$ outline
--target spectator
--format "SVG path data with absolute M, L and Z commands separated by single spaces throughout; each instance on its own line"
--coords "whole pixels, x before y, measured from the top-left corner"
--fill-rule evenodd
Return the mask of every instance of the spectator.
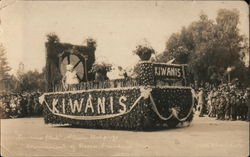
M 198 98 L 198 109 L 200 112 L 199 117 L 203 117 L 204 116 L 205 108 L 205 98 L 204 89 L 202 88 L 200 88 L 200 91 L 197 96 Z
M 221 96 L 220 98 L 220 102 L 218 106 L 218 111 L 217 120 L 225 120 L 225 114 L 226 100 L 225 96 Z
M 246 105 L 248 109 L 247 116 L 247 120 L 250 121 L 250 88 L 247 88 L 245 93 L 244 97 L 246 100 Z

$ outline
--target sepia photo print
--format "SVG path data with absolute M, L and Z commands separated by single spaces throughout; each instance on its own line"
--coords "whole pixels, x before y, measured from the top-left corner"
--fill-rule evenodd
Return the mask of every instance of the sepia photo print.
M 127 0 L 90 0 L 1 0 L 0 5 L 0 122 L 1 133 L 0 155 L 4 157 L 62 156 L 67 157 L 85 156 L 94 157 L 98 156 L 169 157 L 191 157 L 195 156 L 204 157 L 249 157 L 250 88 L 249 45 L 249 3 L 240 0 L 224 1 L 183 1 L 153 0 L 147 1 Z

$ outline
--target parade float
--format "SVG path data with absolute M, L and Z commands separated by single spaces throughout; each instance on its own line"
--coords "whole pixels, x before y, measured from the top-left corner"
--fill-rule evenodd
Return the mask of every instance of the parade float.
M 149 57 L 144 58 L 138 63 L 136 67 L 138 74 L 136 78 L 130 78 L 115 80 L 105 80 L 101 82 L 95 81 L 93 71 L 90 70 L 95 61 L 95 42 L 89 41 L 87 46 L 80 46 L 51 41 L 46 42 L 47 56 L 46 66 L 47 72 L 46 76 L 47 82 L 47 92 L 42 95 L 38 100 L 44 105 L 44 119 L 46 124 L 68 124 L 81 127 L 88 128 L 122 129 L 141 130 L 156 128 L 163 126 L 173 127 L 177 126 L 180 122 L 191 122 L 193 117 L 193 99 L 191 89 L 188 85 L 187 72 L 187 66 L 185 65 L 158 63 L 148 61 Z M 60 83 L 65 73 L 67 64 L 72 64 L 76 72 L 79 83 L 75 89 L 64 89 Z

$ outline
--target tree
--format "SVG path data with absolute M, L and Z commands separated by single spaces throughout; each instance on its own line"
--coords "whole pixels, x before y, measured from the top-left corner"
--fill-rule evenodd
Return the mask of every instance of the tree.
M 6 52 L 4 47 L 1 43 L 0 45 L 0 91 L 10 91 L 12 88 L 11 80 L 12 78 L 9 74 L 9 72 L 11 69 L 8 64 L 6 56 Z
M 246 74 L 243 59 L 243 54 L 245 54 L 241 51 L 245 48 L 246 50 L 246 44 L 244 44 L 243 36 L 239 32 L 238 26 L 239 22 L 239 14 L 236 10 L 232 10 L 220 9 L 217 14 L 216 21 L 210 20 L 205 14 L 201 14 L 199 20 L 191 23 L 187 28 L 183 27 L 180 33 L 176 33 L 172 34 L 166 43 L 166 48 L 164 52 L 159 56 L 160 60 L 164 62 L 168 60 L 172 57 L 175 58 L 177 63 L 188 64 L 195 80 L 202 82 L 218 83 L 224 79 L 225 80 L 227 74 L 226 71 L 227 67 L 235 66 L 235 69 L 232 73 L 232 77 L 238 77 L 243 80 L 245 77 L 241 76 Z
M 17 87 L 16 91 L 21 92 L 33 92 L 37 91 L 44 92 L 45 90 L 45 84 L 46 86 L 44 74 L 45 74 L 45 68 L 43 68 L 43 71 L 41 73 L 35 70 L 33 71 L 29 71 L 25 73 L 22 74 L 21 79 L 19 79 L 17 83 Z
M 1 43 L 0 46 L 0 82 L 1 80 L 5 80 L 9 78 L 10 78 L 9 72 L 11 69 L 8 64 L 6 56 L 6 52 L 5 49 Z
M 56 43 L 60 42 L 60 40 L 58 36 L 53 32 L 47 34 L 47 38 L 48 42 L 52 43 Z
M 86 43 L 86 46 L 89 48 L 97 49 L 96 48 L 97 45 L 96 40 L 95 40 L 91 38 L 86 38 L 88 39 L 84 40 L 84 43 Z
M 144 61 L 150 60 L 152 54 L 155 54 L 155 51 L 150 44 L 145 38 L 143 42 L 143 43 L 137 45 L 135 50 L 133 51 L 133 55 L 134 54 L 138 55 L 141 60 Z
M 21 61 L 19 64 L 19 65 L 16 76 L 17 76 L 17 80 L 21 80 L 23 75 L 24 75 L 24 65 Z

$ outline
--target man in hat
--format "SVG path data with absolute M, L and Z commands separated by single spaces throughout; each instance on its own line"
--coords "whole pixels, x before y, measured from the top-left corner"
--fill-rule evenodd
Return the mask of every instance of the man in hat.
M 237 119 L 236 108 L 237 110 L 236 101 L 236 96 L 235 91 L 232 90 L 230 93 L 230 101 L 229 99 L 231 111 L 230 113 L 231 115 L 230 120 L 236 120 Z

